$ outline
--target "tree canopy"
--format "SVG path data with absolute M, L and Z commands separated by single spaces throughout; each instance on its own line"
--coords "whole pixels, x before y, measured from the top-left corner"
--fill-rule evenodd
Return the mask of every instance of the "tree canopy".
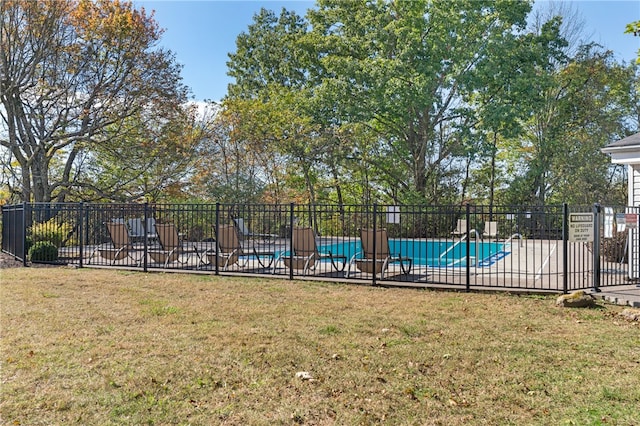
M 239 141 L 260 140 L 265 151 L 285 160 L 289 170 L 303 175 L 308 201 L 371 201 L 371 197 L 399 203 L 446 203 L 467 201 L 543 203 L 584 200 L 575 190 L 579 188 L 602 199 L 621 192 L 611 191 L 610 185 L 621 181 L 610 176 L 619 172 L 598 149 L 634 130 L 632 88 L 638 79 L 630 67 L 614 62 L 610 54 L 597 46 L 578 44 L 579 38 L 563 31 L 562 15 L 552 15 L 532 28 L 526 27 L 532 3 L 519 1 L 359 1 L 321 0 L 303 19 L 284 9 L 279 16 L 263 9 L 246 32 L 238 36 L 238 50 L 230 55 L 229 74 L 235 78 L 223 106 L 247 116 L 241 130 L 235 134 Z M 596 172 L 603 176 L 597 183 L 588 176 Z M 269 120 L 255 112 L 268 109 Z M 252 103 L 240 105 L 237 100 L 250 98 Z M 263 137 L 254 134 L 258 127 Z
M 7 0 L 0 3 L 1 20 L 0 25 L 0 144 L 10 151 L 13 164 L 2 166 L 11 168 L 18 185 L 13 189 L 24 201 L 64 201 L 73 189 L 80 185 L 83 155 L 112 143 L 130 131 L 131 120 L 167 122 L 186 99 L 188 89 L 181 83 L 180 70 L 171 52 L 155 47 L 162 33 L 155 20 L 141 8 L 136 10 L 130 2 L 102 0 Z
M 532 2 L 516 0 L 435 0 L 393 1 L 321 0 L 303 16 L 283 8 L 279 13 L 263 8 L 236 41 L 236 50 L 228 55 L 228 74 L 235 79 L 222 103 L 209 105 L 212 113 L 204 117 L 187 102 L 188 88 L 183 85 L 173 53 L 157 47 L 162 31 L 152 15 L 126 1 L 92 0 L 6 0 L 0 3 L 0 159 L 6 186 L 23 201 L 187 199 L 209 201 L 420 204 L 509 203 L 542 205 L 552 203 L 625 202 L 625 170 L 612 164 L 599 149 L 640 129 L 640 75 L 636 64 L 617 63 L 610 52 L 581 38 L 579 18 L 570 11 L 551 8 L 545 13 L 531 14 Z M 633 22 L 626 31 L 638 29 Z

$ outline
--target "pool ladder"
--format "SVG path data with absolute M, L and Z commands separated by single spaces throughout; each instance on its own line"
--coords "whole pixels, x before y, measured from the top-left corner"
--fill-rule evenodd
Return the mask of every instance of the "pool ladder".
M 471 229 L 469 232 L 464 234 L 459 241 L 458 241 L 439 256 L 439 264 L 441 264 L 443 259 L 447 256 L 448 253 L 454 250 L 456 246 L 467 240 L 470 234 L 475 234 L 476 247 L 481 236 L 476 229 Z M 451 265 L 447 264 L 446 266 L 453 266 L 463 261 L 464 257 L 459 259 L 454 259 Z M 475 264 L 475 261 L 470 264 Z M 477 246 L 476 250 L 477 253 Z
M 509 237 L 505 242 L 504 245 L 511 244 L 513 239 L 517 237 L 520 241 L 522 247 L 523 241 L 523 236 L 519 233 L 515 233 Z

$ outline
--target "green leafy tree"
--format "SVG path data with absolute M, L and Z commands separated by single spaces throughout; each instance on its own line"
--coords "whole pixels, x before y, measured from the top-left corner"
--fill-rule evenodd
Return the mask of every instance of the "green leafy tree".
M 477 158 L 480 167 L 475 174 L 480 178 L 476 182 L 480 188 L 488 188 L 488 194 L 483 194 L 491 207 L 494 203 L 496 187 L 500 178 L 498 171 L 499 153 L 503 149 L 498 142 L 521 135 L 523 131 L 522 123 L 532 114 L 538 100 L 531 88 L 549 84 L 545 81 L 552 63 L 563 58 L 562 48 L 567 44 L 559 34 L 560 20 L 556 19 L 544 23 L 540 34 L 530 33 L 506 35 L 500 46 L 491 46 L 492 51 L 480 69 L 484 86 L 476 90 L 470 99 L 477 117 L 477 124 L 473 126 L 481 145 L 471 148 L 469 152 Z
M 305 85 L 309 77 L 303 52 L 299 51 L 296 47 L 298 40 L 307 30 L 307 24 L 304 19 L 294 12 L 283 9 L 278 17 L 273 11 L 263 8 L 253 17 L 253 23 L 249 26 L 247 31 L 240 34 L 236 41 L 236 52 L 229 54 L 228 69 L 228 75 L 235 79 L 235 83 L 229 85 L 227 98 L 234 99 L 246 99 L 255 98 L 265 94 L 268 86 L 277 86 L 295 88 Z
M 609 159 L 600 152 L 600 148 L 629 134 L 629 119 L 633 110 L 633 101 L 630 96 L 633 79 L 633 71 L 613 61 L 611 52 L 603 51 L 596 46 L 586 45 L 581 48 L 575 58 L 562 67 L 557 67 L 551 74 L 553 84 L 539 89 L 539 103 L 532 116 L 526 123 L 526 134 L 511 148 L 520 155 L 522 173 L 517 177 L 508 191 L 510 202 L 540 205 L 564 202 L 589 203 L 594 200 L 623 202 L 619 191 L 612 187 Z
M 563 143 L 563 148 L 553 159 L 549 182 L 551 187 L 550 202 L 558 203 L 564 201 L 574 203 L 588 204 L 595 201 L 619 204 L 624 204 L 626 200 L 626 187 L 611 175 L 620 170 L 619 166 L 611 165 L 608 156 L 602 154 L 599 150 L 609 143 L 621 139 L 629 134 L 636 132 L 638 128 L 629 119 L 633 111 L 633 100 L 630 96 L 633 84 L 633 69 L 618 64 L 610 51 L 602 51 L 587 44 L 578 54 L 575 60 L 562 70 L 558 78 L 561 85 L 566 88 L 567 96 L 561 99 L 558 111 L 558 120 L 563 125 L 558 133 Z
M 310 50 L 300 42 L 307 31 L 308 24 L 296 14 L 283 9 L 278 17 L 271 11 L 263 9 L 255 17 L 247 32 L 238 36 L 236 53 L 230 55 L 229 74 L 237 81 L 230 86 L 224 106 L 230 113 L 242 118 L 235 127 L 234 134 L 235 139 L 244 139 L 246 146 L 254 152 L 271 153 L 270 163 L 279 162 L 283 165 L 275 169 L 290 191 L 285 197 L 291 200 L 315 203 L 318 197 L 317 189 L 321 178 L 332 176 L 337 182 L 338 176 L 335 162 L 328 158 L 335 159 L 336 143 L 340 140 L 334 136 L 331 125 L 322 115 L 323 104 L 319 105 L 312 89 L 315 80 Z M 337 193 L 341 192 L 336 182 Z
M 458 127 L 465 121 L 464 99 L 476 89 L 484 85 L 479 71 L 487 60 L 492 46 L 498 45 L 517 28 L 523 28 L 530 4 L 526 2 L 437 1 L 387 2 L 369 2 L 319 1 L 319 7 L 308 14 L 313 29 L 308 37 L 318 49 L 323 76 L 320 89 L 328 101 L 333 97 L 336 112 L 343 123 L 362 122 L 376 130 L 378 136 L 370 141 L 369 152 L 377 154 L 377 172 L 386 176 L 388 185 L 418 199 L 438 202 L 449 189 L 443 183 L 451 172 L 449 158 L 459 151 Z

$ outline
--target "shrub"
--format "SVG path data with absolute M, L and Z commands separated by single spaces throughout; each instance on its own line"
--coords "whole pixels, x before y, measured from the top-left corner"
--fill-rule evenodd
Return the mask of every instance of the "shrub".
M 37 241 L 30 247 L 28 252 L 28 256 L 31 261 L 54 261 L 58 260 L 58 248 L 52 242 L 48 241 Z
M 45 222 L 35 224 L 29 229 L 31 240 L 33 243 L 41 241 L 47 241 L 59 248 L 70 242 L 70 237 L 73 232 L 73 227 L 71 223 L 65 222 L 58 222 L 53 218 Z

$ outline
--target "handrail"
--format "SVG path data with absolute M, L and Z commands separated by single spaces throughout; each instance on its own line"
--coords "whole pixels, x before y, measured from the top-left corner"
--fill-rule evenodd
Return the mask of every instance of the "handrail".
M 523 236 L 519 233 L 514 233 L 506 240 L 504 244 L 510 244 L 515 237 L 517 237 L 520 241 L 522 245 L 523 240 Z
M 470 233 L 465 233 L 460 239 L 460 240 L 455 243 L 439 256 L 439 263 L 441 263 L 443 257 L 445 257 L 450 251 L 454 250 L 457 245 L 468 239 L 469 234 L 475 234 L 476 239 L 475 241 L 477 246 L 480 237 L 479 233 L 476 229 L 472 229 L 468 232 Z

